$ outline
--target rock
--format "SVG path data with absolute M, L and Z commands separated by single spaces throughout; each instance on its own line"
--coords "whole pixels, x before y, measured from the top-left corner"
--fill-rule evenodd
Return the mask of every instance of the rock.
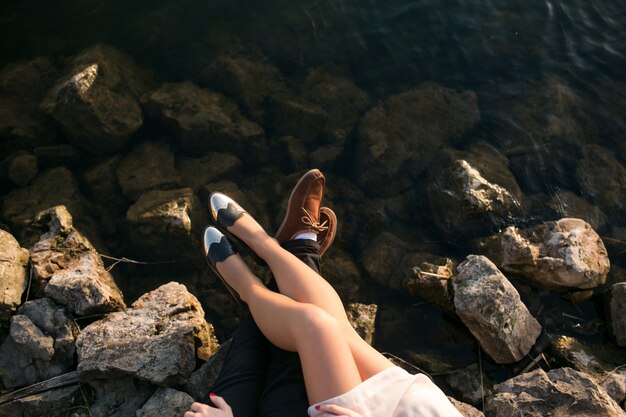
M 77 340 L 78 368 L 81 380 L 117 377 L 125 375 L 160 386 L 173 386 L 185 384 L 196 365 L 196 356 L 204 361 L 216 350 L 217 345 L 212 326 L 205 321 L 203 309 L 197 299 L 181 284 L 170 282 L 141 297 L 125 312 L 112 313 L 84 328 Z
M 185 393 L 171 388 L 158 388 L 149 400 L 145 403 L 141 409 L 137 410 L 136 415 L 138 417 L 146 417 L 181 416 L 189 409 L 194 400 L 192 397 Z
M 428 190 L 428 199 L 434 219 L 440 230 L 449 236 L 475 236 L 506 223 L 520 213 L 522 194 L 514 178 L 508 169 L 508 160 L 488 146 L 478 145 L 467 152 L 460 152 L 449 150 L 441 157 L 442 161 L 433 165 L 441 165 L 443 169 L 437 174 Z
M 404 272 L 404 277 L 402 281 L 402 286 L 410 294 L 431 303 L 445 311 L 454 314 L 454 310 L 451 280 L 455 273 L 456 265 L 450 258 L 443 258 L 427 253 L 411 253 L 406 255 L 401 264 L 407 266 L 397 270 Z
M 157 189 L 172 189 L 177 187 L 180 181 L 174 166 L 174 156 L 167 144 L 156 142 L 143 142 L 137 146 L 121 160 L 115 172 L 124 195 L 136 201 L 143 193 Z
M 41 108 L 59 122 L 70 142 L 88 151 L 96 153 L 105 153 L 119 151 L 143 123 L 143 116 L 138 97 L 147 87 L 142 82 L 146 77 L 130 58 L 113 48 L 102 45 L 97 45 L 82 52 L 73 59 L 66 74 L 60 79 L 42 102 Z
M 83 175 L 83 181 L 86 185 L 89 191 L 89 197 L 92 202 L 106 209 L 103 218 L 107 215 L 116 216 L 124 213 L 128 204 L 128 199 L 123 194 L 117 178 L 111 174 L 116 172 L 120 164 L 121 156 L 114 156 L 89 168 Z M 137 185 L 137 183 L 126 176 L 124 177 L 131 189 L 133 185 Z M 164 169 L 161 165 L 153 171 L 155 176 Z M 138 166 L 135 175 L 141 175 L 141 166 Z M 101 220 L 100 224 L 104 223 Z
M 316 69 L 310 70 L 303 87 L 305 99 L 318 106 L 324 110 L 328 116 L 327 135 L 332 142 L 343 143 L 353 133 L 357 121 L 361 114 L 365 111 L 369 101 L 367 93 L 360 89 L 349 79 L 325 73 Z
M 73 227 L 71 216 L 62 205 L 39 213 L 32 227 L 44 228 L 45 232 L 31 250 L 31 261 L 36 293 L 44 292 L 46 296 L 65 306 L 74 314 L 78 316 L 97 314 L 120 310 L 125 308 L 123 296 L 109 272 L 105 268 L 102 261 L 90 242 Z
M 288 95 L 280 95 L 270 99 L 268 103 L 267 123 L 271 128 L 272 132 L 277 136 L 293 136 L 305 142 L 311 142 L 326 129 L 329 118 L 328 114 L 320 107 L 299 97 Z
M 90 407 L 91 416 L 106 417 L 135 417 L 136 411 L 142 407 L 155 391 L 155 387 L 128 377 L 121 377 L 123 378 L 103 379 L 91 379 L 85 382 L 93 389 L 95 400 Z
M 314 166 L 320 169 L 325 172 L 328 171 L 333 171 L 337 164 L 337 162 L 341 155 L 344 149 L 342 145 L 337 145 L 334 144 L 322 146 L 310 153 L 310 166 Z
M 620 282 L 611 286 L 609 298 L 609 313 L 612 333 L 615 338 L 618 345 L 621 346 L 626 347 L 626 318 L 624 314 L 626 310 L 626 282 Z
M 160 118 L 179 139 L 183 151 L 191 155 L 201 156 L 210 151 L 232 152 L 243 157 L 246 152 L 261 152 L 265 150 L 266 146 L 263 129 L 258 125 L 242 116 L 235 102 L 221 94 L 201 88 L 189 82 L 175 84 L 166 84 L 144 97 L 144 103 L 148 112 L 156 117 Z
M 448 397 L 448 398 L 455 408 L 461 413 L 463 417 L 484 417 L 483 413 L 474 407 L 470 405 L 457 400 L 452 397 Z
M 309 165 L 309 152 L 303 142 L 291 136 L 284 136 L 270 140 L 270 156 L 275 164 L 282 166 L 289 172 L 299 171 L 303 167 Z
M 7 417 L 30 417 L 53 416 L 63 417 L 70 416 L 70 412 L 78 405 L 82 404 L 84 401 L 80 385 L 76 384 L 47 391 L 21 398 L 11 402 L 0 405 L 0 416 Z
M 530 351 L 541 331 L 541 325 L 534 319 L 520 299 L 518 292 L 506 278 L 490 260 L 483 256 L 469 255 L 466 260 L 457 267 L 458 275 L 452 278 L 454 293 L 454 304 L 456 312 L 463 322 L 477 339 L 484 350 L 493 360 L 500 364 L 511 363 L 521 360 Z
M 75 350 L 74 343 L 79 331 L 78 326 L 68 315 L 63 307 L 57 305 L 50 299 L 42 298 L 27 302 L 19 308 L 17 314 L 12 317 L 9 336 L 0 347 L 0 367 L 3 371 L 0 377 L 5 388 L 14 388 L 32 384 L 70 371 L 74 365 L 74 356 Z
M 546 222 L 536 227 L 522 230 L 510 225 L 499 234 L 491 238 L 491 243 L 488 243 L 488 254 L 504 271 L 520 277 L 529 282 L 542 288 L 557 290 L 590 289 L 604 283 L 609 270 L 610 264 L 606 249 L 601 239 L 589 224 L 579 219 L 566 218 L 553 222 Z
M 440 356 L 411 352 L 407 352 L 406 354 L 411 363 L 418 367 L 421 372 L 431 374 L 447 374 L 454 369 L 454 365 L 450 359 Z
M 357 134 L 355 178 L 360 185 L 373 194 L 394 195 L 411 184 L 412 179 L 426 170 L 430 162 L 437 153 L 437 148 L 466 134 L 480 119 L 475 93 L 469 91 L 462 93 L 431 83 L 427 83 L 418 88 L 390 97 L 369 110 L 359 122 Z
M 364 285 L 362 276 L 354 260 L 350 254 L 336 246 L 332 246 L 324 256 L 322 270 L 322 274 L 327 281 L 333 286 L 344 302 L 353 302 L 359 299 L 358 293 Z
M 378 306 L 375 304 L 370 304 L 352 303 L 347 305 L 346 312 L 349 320 L 352 326 L 356 331 L 368 344 L 372 345 L 375 329 L 376 314 Z
M 612 153 L 598 145 L 592 144 L 585 146 L 582 150 L 582 158 L 578 165 L 576 172 L 577 179 L 580 186 L 585 193 L 593 198 L 600 208 L 620 224 L 625 224 L 623 220 L 623 211 L 626 206 L 626 168 L 615 157 Z
M 24 153 L 25 154 L 20 154 L 11 159 L 8 168 L 8 177 L 13 183 L 19 187 L 26 187 L 37 174 L 38 170 L 37 158 L 35 155 Z
M 229 340 L 221 344 L 215 353 L 207 359 L 207 361 L 191 374 L 187 383 L 185 386 L 185 391 L 198 401 L 202 400 L 208 393 L 209 388 L 213 385 L 220 372 L 229 350 L 232 343 L 232 339 Z
M 488 396 L 491 392 L 491 387 L 494 383 L 485 375 L 481 376 L 481 370 L 476 362 L 464 368 L 456 370 L 451 373 L 445 378 L 446 382 L 454 392 L 458 393 L 462 400 L 474 405 L 482 404 L 483 398 Z
M 129 239 L 136 253 L 146 261 L 181 261 L 176 264 L 177 268 L 184 266 L 183 261 L 190 267 L 198 267 L 204 265 L 202 238 L 203 228 L 209 223 L 202 209 L 201 205 L 191 189 L 184 189 L 165 191 L 155 190 L 142 195 L 137 202 L 128 209 L 126 216 L 129 229 Z
M 594 230 L 598 230 L 604 227 L 607 223 L 607 216 L 596 206 L 591 204 L 583 198 L 571 192 L 561 192 L 553 196 L 549 204 L 550 207 L 558 218 L 578 218 L 583 220 L 590 224 Z
M 397 289 L 401 288 L 402 282 L 402 277 L 394 274 L 395 270 L 400 267 L 403 258 L 407 251 L 407 244 L 396 236 L 387 232 L 383 232 L 373 240 L 363 253 L 362 258 L 362 264 L 364 268 L 375 281 L 381 284 Z
M 27 250 L 22 248 L 12 235 L 3 230 L 0 230 L 0 328 L 2 328 L 11 315 L 18 307 L 21 304 L 22 296 L 28 285 L 28 270 L 29 254 Z
M 195 158 L 180 156 L 176 157 L 176 167 L 182 178 L 182 182 L 185 186 L 197 191 L 203 186 L 226 177 L 237 178 L 242 164 L 238 158 L 232 155 L 225 153 L 210 153 L 199 158 Z
M 542 417 L 548 415 L 555 416 L 595 416 L 622 417 L 626 414 L 589 376 L 569 368 L 561 368 L 552 370 L 547 373 L 541 369 L 520 375 L 495 386 L 493 394 L 487 398 L 484 414 L 495 417 Z
M 78 161 L 83 161 L 86 157 L 86 153 L 74 146 L 69 144 L 59 144 L 57 145 L 39 146 L 34 148 L 34 153 L 37 158 L 39 166 L 48 168 L 63 165 L 67 167 L 68 166 L 76 165 Z

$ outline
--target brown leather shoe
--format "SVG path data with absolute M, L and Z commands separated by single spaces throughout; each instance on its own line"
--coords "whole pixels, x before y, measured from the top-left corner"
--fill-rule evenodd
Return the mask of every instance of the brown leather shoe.
M 325 183 L 325 176 L 317 169 L 312 169 L 303 175 L 294 188 L 288 202 L 287 213 L 275 236 L 279 243 L 283 243 L 292 239 L 299 233 L 308 232 L 313 232 L 318 234 L 318 241 L 320 245 L 325 244 L 324 251 L 320 250 L 320 255 L 324 252 L 332 242 L 336 233 L 336 217 L 330 209 L 324 210 L 324 220 L 321 219 L 321 212 L 320 207 L 323 199 Z M 332 220 L 333 230 L 329 229 Z
M 327 229 L 323 231 L 318 234 L 318 242 L 320 246 L 320 256 L 322 256 L 332 244 L 334 240 L 336 235 L 337 225 L 337 218 L 333 210 L 327 207 L 320 207 L 320 221 Z

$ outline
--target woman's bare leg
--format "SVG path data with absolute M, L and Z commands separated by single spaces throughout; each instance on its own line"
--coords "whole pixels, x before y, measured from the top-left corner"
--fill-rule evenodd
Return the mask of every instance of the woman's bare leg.
M 265 336 L 275 345 L 285 350 L 297 351 L 300 357 L 307 393 L 310 403 L 319 402 L 347 392 L 362 382 L 352 353 L 336 320 L 322 309 L 314 305 L 295 301 L 290 298 L 267 289 L 260 280 L 249 269 L 239 255 L 233 255 L 216 265 L 219 272 L 247 304 L 256 323 Z
M 246 214 L 229 227 L 229 231 L 239 237 L 267 262 L 275 278 L 281 293 L 295 301 L 313 304 L 321 308 L 336 319 L 349 345 L 361 377 L 364 380 L 394 365 L 389 360 L 368 344 L 358 335 L 349 322 L 340 298 L 332 286 L 322 277 L 303 263 L 292 254 L 282 248 L 275 239 L 271 238 L 251 216 Z

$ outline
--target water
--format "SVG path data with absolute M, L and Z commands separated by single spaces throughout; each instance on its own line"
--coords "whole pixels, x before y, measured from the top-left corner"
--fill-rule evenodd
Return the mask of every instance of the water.
M 289 81 L 301 81 L 313 66 L 350 78 L 376 100 L 432 81 L 457 89 L 477 92 L 482 122 L 463 146 L 478 140 L 488 142 L 506 154 L 516 145 L 494 127 L 514 123 L 502 101 L 525 94 L 528 81 L 548 75 L 560 77 L 588 106 L 592 139 L 626 159 L 624 144 L 624 120 L 614 117 L 626 102 L 623 88 L 626 75 L 626 3 L 621 0 L 602 1 L 486 0 L 430 0 L 418 1 L 380 0 L 170 1 L 75 0 L 54 4 L 47 2 L 4 0 L 0 13 L 0 64 L 45 54 L 59 59 L 100 41 L 126 51 L 142 64 L 154 69 L 164 81 L 179 81 L 194 77 L 194 65 L 211 60 L 220 45 L 229 44 L 233 38 L 260 49 Z M 476 361 L 475 343 L 455 323 L 430 306 L 372 286 L 367 297 L 390 309 L 380 308 L 384 323 L 402 323 L 406 333 L 380 330 L 380 347 L 402 354 L 404 347 L 435 353 L 442 351 L 453 357 L 458 367 Z M 546 165 L 545 170 L 517 178 L 525 194 L 542 193 L 552 195 L 564 190 L 581 193 L 571 173 L 580 151 L 576 146 L 544 150 L 538 145 L 535 157 Z M 555 296 L 528 289 L 546 305 L 539 318 L 553 330 L 571 332 L 597 343 L 605 339 L 602 332 L 592 326 L 599 310 L 591 301 L 578 307 Z M 431 229 L 424 238 L 437 239 L 438 251 L 461 259 L 469 252 L 466 243 L 442 242 Z M 626 264 L 619 243 L 611 253 L 614 265 Z M 454 329 L 440 339 L 441 328 Z M 537 222 L 537 218 L 524 218 L 520 222 Z M 338 175 L 350 175 L 338 169 Z M 359 247 L 349 248 L 358 254 Z M 425 218 L 423 228 L 431 221 Z

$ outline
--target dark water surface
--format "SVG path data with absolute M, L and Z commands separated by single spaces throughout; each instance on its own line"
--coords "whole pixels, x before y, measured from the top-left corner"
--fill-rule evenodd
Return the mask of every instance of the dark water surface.
M 0 9 L 0 64 L 41 55 L 65 57 L 101 41 L 121 49 L 171 82 L 192 78 L 195 63 L 212 59 L 218 44 L 227 44 L 230 37 L 259 48 L 286 77 L 302 80 L 313 66 L 347 77 L 377 99 L 433 81 L 459 90 L 473 90 L 477 93 L 482 122 L 478 129 L 480 138 L 501 149 L 507 149 L 509 138 L 495 133 L 491 126 L 509 122 L 506 110 L 498 102 L 522 93 L 529 80 L 548 75 L 562 78 L 578 96 L 593 99 L 593 141 L 626 158 L 624 126 L 619 122 L 604 129 L 603 120 L 612 120 L 616 102 L 625 110 L 626 54 L 626 3 L 622 0 L 588 1 L 501 0 L 434 0 L 412 1 L 384 0 L 298 0 L 212 1 L 184 0 L 100 1 L 90 0 L 50 2 L 4 0 Z M 374 300 L 382 305 L 379 319 L 385 323 L 402 322 L 407 333 L 379 330 L 379 346 L 401 355 L 405 346 L 427 353 L 448 355 L 459 367 L 476 361 L 476 349 L 473 340 L 454 319 L 443 318 L 438 310 L 419 300 L 385 292 Z M 550 330 L 569 332 L 596 343 L 604 340 L 603 329 L 593 326 L 600 310 L 592 300 L 577 307 L 557 296 L 530 289 L 545 304 L 540 319 Z M 581 193 L 571 174 L 572 166 L 567 161 L 579 158 L 576 147 L 568 154 L 554 154 L 538 149 L 537 160 L 555 168 L 538 177 L 532 173 L 517 179 L 524 192 L 552 194 L 565 190 Z M 461 260 L 468 252 L 466 244 L 446 242 L 442 252 Z M 403 306 L 401 315 L 383 306 L 396 303 Z M 625 263 L 623 256 L 613 256 L 612 262 Z M 615 95 L 605 100 L 607 90 Z M 424 218 L 425 228 L 432 221 Z

